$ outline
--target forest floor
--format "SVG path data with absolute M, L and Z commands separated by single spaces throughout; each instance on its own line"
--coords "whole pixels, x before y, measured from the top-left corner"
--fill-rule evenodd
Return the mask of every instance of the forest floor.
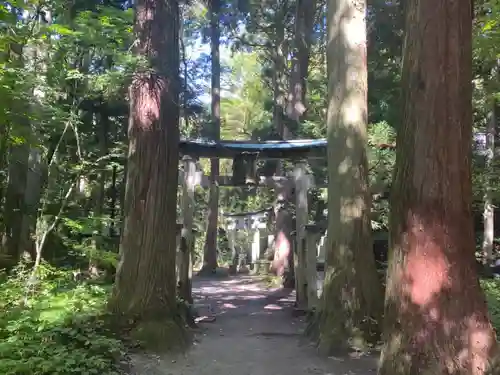
M 249 276 L 239 276 L 221 280 L 205 279 L 194 279 L 193 291 L 196 304 L 200 310 L 205 311 L 210 308 L 216 316 L 215 322 L 199 323 L 193 346 L 185 353 L 160 355 L 140 355 L 136 354 L 132 356 L 132 375 L 297 375 L 301 374 L 334 375 L 366 375 L 375 374 L 377 357 L 367 356 L 358 358 L 346 357 L 337 357 L 321 358 L 302 334 L 305 325 L 304 318 L 292 317 L 294 295 L 290 291 L 267 287 L 260 279 Z

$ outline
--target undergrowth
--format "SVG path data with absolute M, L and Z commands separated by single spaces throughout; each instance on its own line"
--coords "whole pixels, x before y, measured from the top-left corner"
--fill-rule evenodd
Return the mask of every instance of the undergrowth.
M 109 330 L 105 321 L 105 306 L 110 290 L 110 285 L 99 285 L 75 282 L 71 271 L 62 271 L 44 264 L 40 267 L 36 280 L 31 280 L 30 271 L 21 265 L 12 276 L 0 278 L 0 374 L 7 375 L 117 375 L 122 373 L 120 366 L 126 352 L 124 342 Z M 480 280 L 487 299 L 492 322 L 496 330 L 500 333 L 500 279 L 495 279 Z
M 485 293 L 486 299 L 488 304 L 488 308 L 492 324 L 495 329 L 497 333 L 497 337 L 499 337 L 500 331 L 500 279 L 496 278 L 494 279 L 485 279 L 481 280 L 481 285 Z
M 30 275 L 30 271 L 21 265 L 11 277 L 5 277 L 0 283 L 0 375 L 64 375 L 68 374 L 89 375 L 120 375 L 119 363 L 125 352 L 124 344 L 106 328 L 103 314 L 110 287 L 73 282 L 72 272 L 59 270 L 46 265 L 41 265 L 35 281 Z

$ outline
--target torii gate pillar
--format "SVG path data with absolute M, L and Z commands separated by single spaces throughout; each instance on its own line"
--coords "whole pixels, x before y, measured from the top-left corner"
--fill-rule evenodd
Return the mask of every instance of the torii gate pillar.
M 182 221 L 183 227 L 180 240 L 180 256 L 178 289 L 180 297 L 189 303 L 192 303 L 192 254 L 194 247 L 193 225 L 194 215 L 194 193 L 196 185 L 200 183 L 201 179 L 201 172 L 197 172 L 195 160 L 188 156 L 184 156 L 182 160 L 184 171 L 183 177 L 182 208 Z

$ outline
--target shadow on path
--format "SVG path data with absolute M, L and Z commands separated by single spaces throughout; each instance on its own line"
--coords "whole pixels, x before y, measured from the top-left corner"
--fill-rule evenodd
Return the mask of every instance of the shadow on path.
M 330 375 L 356 375 L 375 374 L 376 366 L 376 359 L 371 357 L 357 359 L 349 358 L 320 358 L 315 351 L 303 338 L 302 333 L 304 326 L 303 318 L 292 318 L 294 295 L 290 290 L 266 288 L 258 279 L 250 276 L 237 276 L 221 280 L 201 279 L 193 279 L 193 292 L 196 305 L 208 307 L 216 314 L 216 321 L 212 323 L 200 323 L 200 328 L 193 346 L 186 354 L 159 356 L 133 356 L 134 375 L 298 375 L 307 374 Z
M 219 318 L 226 318 L 251 315 L 262 310 L 270 312 L 274 310 L 280 310 L 293 308 L 294 298 L 294 290 L 278 288 L 265 288 L 262 283 L 259 283 L 257 278 L 250 276 L 240 276 L 221 280 L 194 280 L 193 287 L 193 295 L 195 302 L 195 307 L 202 311 L 209 308 Z

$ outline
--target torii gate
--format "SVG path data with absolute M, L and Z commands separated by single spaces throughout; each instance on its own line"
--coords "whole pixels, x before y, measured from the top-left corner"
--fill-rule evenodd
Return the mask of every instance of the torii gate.
M 295 286 L 297 294 L 297 307 L 306 309 L 308 305 L 307 298 L 307 288 L 316 287 L 316 278 L 312 279 L 313 272 L 306 272 L 314 267 L 314 276 L 316 268 L 316 263 L 308 265 L 306 254 L 306 226 L 308 222 L 308 204 L 307 195 L 308 191 L 313 185 L 313 177 L 307 174 L 306 168 L 308 159 L 324 159 L 326 155 L 326 149 L 327 143 L 325 139 L 312 140 L 273 141 L 261 142 L 223 141 L 219 142 L 202 140 L 181 140 L 180 145 L 180 151 L 182 158 L 183 170 L 180 174 L 180 181 L 183 186 L 182 211 L 182 217 L 183 228 L 181 242 L 182 246 L 179 269 L 179 283 L 186 288 L 184 295 L 190 296 L 192 267 L 190 258 L 193 240 L 192 232 L 194 205 L 194 189 L 196 185 L 206 186 L 203 174 L 196 170 L 196 158 L 233 158 L 248 155 L 262 159 L 290 159 L 295 161 L 295 167 L 291 176 L 287 177 L 275 176 L 261 177 L 253 184 L 259 186 L 270 186 L 276 189 L 279 201 L 287 198 L 291 189 L 295 187 L 296 223 L 296 247 L 284 236 L 279 235 L 275 239 L 276 247 L 274 264 L 277 266 L 288 257 L 288 253 L 293 250 L 295 257 L 293 268 L 295 272 Z M 228 176 L 221 176 L 218 182 L 228 182 Z
M 236 251 L 235 241 L 238 230 L 244 230 L 251 231 L 253 235 L 251 247 L 245 251 L 246 258 L 250 258 L 251 270 L 256 271 L 258 261 L 264 256 L 264 251 L 268 248 L 261 248 L 261 236 L 263 231 L 268 245 L 269 243 L 268 239 L 269 219 L 271 209 L 260 210 L 260 211 L 231 214 L 223 214 L 226 218 L 226 225 L 228 241 L 232 256 L 232 260 L 230 268 L 231 273 L 236 273 L 238 267 L 244 266 L 238 256 L 242 256 Z

